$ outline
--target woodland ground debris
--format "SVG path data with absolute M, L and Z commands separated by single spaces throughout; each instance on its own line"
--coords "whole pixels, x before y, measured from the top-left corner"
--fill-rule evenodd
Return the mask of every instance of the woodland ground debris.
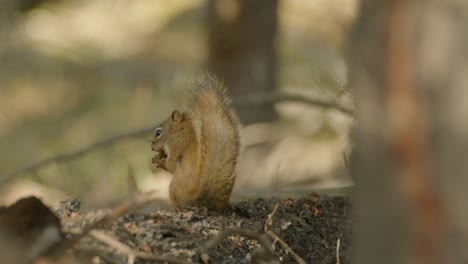
M 350 213 L 350 201 L 348 197 L 336 196 L 322 196 L 312 193 L 298 199 L 260 198 L 243 200 L 222 213 L 212 212 L 202 208 L 161 210 L 155 209 L 151 213 L 132 212 L 106 222 L 97 228 L 98 236 L 91 234 L 83 238 L 74 247 L 71 254 L 80 261 L 106 263 L 144 263 L 163 263 L 157 258 L 165 259 L 170 263 L 258 263 L 259 252 L 266 247 L 263 238 L 271 243 L 274 261 L 282 263 L 298 263 L 301 259 L 306 263 L 324 264 L 336 263 L 337 259 L 343 264 L 350 263 L 350 238 L 352 234 L 352 219 Z M 79 200 L 75 198 L 63 202 L 54 211 L 61 221 L 63 232 L 69 237 L 79 234 L 85 228 L 108 214 L 110 210 L 102 210 L 80 213 Z M 217 241 L 214 246 L 205 246 L 228 228 L 232 228 L 231 232 Z M 273 240 L 269 232 L 274 234 L 284 242 L 290 249 L 285 248 L 283 243 Z M 106 241 L 114 239 L 115 243 L 106 243 L 96 237 L 105 237 Z M 337 251 L 337 240 L 341 245 Z M 145 258 L 156 255 L 155 259 Z M 269 250 L 262 250 L 268 254 Z

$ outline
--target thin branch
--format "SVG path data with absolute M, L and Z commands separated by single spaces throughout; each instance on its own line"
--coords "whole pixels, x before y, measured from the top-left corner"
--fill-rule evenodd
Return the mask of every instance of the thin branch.
M 101 231 L 95 230 L 89 231 L 89 235 L 100 241 L 117 250 L 121 252 L 127 256 L 127 263 L 130 264 L 134 264 L 134 261 L 136 257 L 136 255 L 131 248 L 117 240 L 109 235 L 106 234 Z
M 153 255 L 150 255 L 143 252 L 134 251 L 128 246 L 122 243 L 116 239 L 109 235 L 100 231 L 96 230 L 92 230 L 89 234 L 96 239 L 104 243 L 122 253 L 126 255 L 128 260 L 127 263 L 132 264 L 134 263 L 135 259 L 139 259 L 147 261 L 159 261 L 177 264 L 185 264 L 192 263 L 186 261 L 170 257 Z
M 73 247 L 82 239 L 86 236 L 93 230 L 99 227 L 105 223 L 107 223 L 116 218 L 140 207 L 154 200 L 155 199 L 154 194 L 157 192 L 154 191 L 150 192 L 139 194 L 135 196 L 130 199 L 125 200 L 113 208 L 110 213 L 106 215 L 102 218 L 94 223 L 84 228 L 83 232 L 76 236 L 66 240 L 60 243 L 57 247 L 53 248 L 48 252 L 44 255 L 51 257 L 57 257 L 61 256 L 65 252 Z
M 273 217 L 277 210 L 279 206 L 279 203 L 277 203 L 272 211 L 273 212 L 268 215 L 268 218 L 264 226 L 264 230 L 268 235 L 274 239 L 273 245 L 274 244 L 278 241 L 285 250 L 287 252 L 293 256 L 297 263 L 301 264 L 305 264 L 306 262 L 299 256 L 288 246 L 286 242 L 285 242 L 279 237 L 271 230 L 267 230 L 273 223 Z
M 53 156 L 37 161 L 6 175 L 3 175 L 0 179 L 0 184 L 2 184 L 9 180 L 13 179 L 13 178 L 30 172 L 35 171 L 51 163 L 67 161 L 81 156 L 91 151 L 101 147 L 107 146 L 119 141 L 130 138 L 140 137 L 154 130 L 155 125 L 150 127 L 146 127 L 135 130 L 125 132 L 96 142 L 88 145 L 82 148 L 69 152 L 67 152 Z
M 269 230 L 265 232 L 276 241 L 278 241 L 285 250 L 287 252 L 292 255 L 296 262 L 300 264 L 306 264 L 306 262 L 299 256 L 287 245 L 287 243 L 277 236 L 273 231 Z
M 354 114 L 353 110 L 341 105 L 334 102 L 329 101 L 317 98 L 284 92 L 276 92 L 270 93 L 260 94 L 249 96 L 234 98 L 232 103 L 237 105 L 250 104 L 269 104 L 290 101 L 305 103 L 310 105 L 327 109 L 335 109 L 347 115 L 351 116 L 355 115 Z
M 49 157 L 32 163 L 15 171 L 0 177 L 0 185 L 18 176 L 35 171 L 51 163 L 63 162 L 68 161 L 81 156 L 100 147 L 104 147 L 129 138 L 141 137 L 142 136 L 153 131 L 156 126 L 149 126 L 125 132 L 96 142 L 79 149 Z M 353 116 L 353 111 L 336 103 L 316 98 L 307 97 L 300 95 L 281 92 L 275 92 L 275 93 L 235 98 L 232 104 L 262 104 L 275 103 L 287 101 L 292 101 L 305 103 L 311 105 L 328 109 L 335 109 L 347 115 Z
M 270 227 L 273 222 L 273 217 L 277 210 L 279 206 L 279 203 L 277 203 L 274 208 L 272 212 L 272 214 L 271 212 L 268 216 L 267 222 L 266 220 L 264 227 L 264 231 L 267 231 L 269 227 Z
M 337 241 L 336 252 L 336 264 L 340 264 L 339 249 L 340 251 L 340 240 L 338 237 Z

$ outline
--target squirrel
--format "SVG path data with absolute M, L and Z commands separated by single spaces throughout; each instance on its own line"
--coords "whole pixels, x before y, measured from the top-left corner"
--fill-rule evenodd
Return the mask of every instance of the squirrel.
M 190 207 L 205 207 L 210 210 L 220 211 L 228 205 L 230 195 L 235 181 L 240 150 L 240 121 L 231 104 L 226 87 L 214 76 L 210 74 L 205 74 L 196 78 L 192 82 L 192 87 L 190 91 L 192 99 L 188 111 L 182 113 L 176 110 L 155 130 L 152 140 L 152 150 L 156 152 L 152 160 L 157 166 L 169 172 L 173 175 L 169 188 L 169 195 L 171 207 L 185 208 Z

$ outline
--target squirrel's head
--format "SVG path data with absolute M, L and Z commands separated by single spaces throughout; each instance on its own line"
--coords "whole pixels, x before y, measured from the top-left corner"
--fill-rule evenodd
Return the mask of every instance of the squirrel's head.
M 181 134 L 184 130 L 184 122 L 186 118 L 184 113 L 177 111 L 173 111 L 170 117 L 163 121 L 157 129 L 154 132 L 152 139 L 152 150 L 160 153 L 167 156 L 168 149 L 167 144 L 169 140 L 176 140 Z

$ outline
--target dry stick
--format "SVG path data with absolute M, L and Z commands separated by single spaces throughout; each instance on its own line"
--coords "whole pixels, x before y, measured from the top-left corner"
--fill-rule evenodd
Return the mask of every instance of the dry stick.
M 113 237 L 102 232 L 97 230 L 92 230 L 89 234 L 96 239 L 121 252 L 127 256 L 128 260 L 128 264 L 134 264 L 135 259 L 139 259 L 147 261 L 162 261 L 170 263 L 181 264 L 185 264 L 192 263 L 181 260 L 169 257 L 152 255 L 147 254 L 143 252 L 138 252 L 133 250 L 128 246 L 122 243 Z
M 151 126 L 149 127 L 145 127 L 135 130 L 128 131 L 96 142 L 77 150 L 60 154 L 37 161 L 10 173 L 0 177 L 0 185 L 16 177 L 39 169 L 51 163 L 67 161 L 81 156 L 91 151 L 114 143 L 129 138 L 140 137 L 154 130 L 155 126 Z M 352 116 L 354 111 L 338 104 L 320 99 L 307 97 L 300 95 L 292 94 L 281 92 L 276 92 L 276 93 L 237 98 L 233 99 L 233 103 L 238 105 L 249 104 L 262 104 L 289 101 L 293 101 L 300 102 L 328 109 L 335 109 L 340 111 L 345 114 Z
M 270 213 L 266 222 L 264 226 L 264 230 L 268 235 L 274 239 L 273 245 L 274 244 L 275 244 L 277 240 L 287 252 L 291 254 L 298 264 L 305 264 L 306 262 L 300 257 L 280 238 L 272 231 L 267 229 L 270 227 L 273 222 L 273 217 L 277 210 L 279 205 L 279 203 L 277 203 L 274 208 L 272 212 L 273 213 Z
M 278 241 L 281 245 L 288 253 L 292 255 L 296 262 L 300 264 L 306 264 L 306 262 L 299 256 L 288 246 L 286 242 L 285 242 L 274 233 L 273 231 L 269 230 L 265 232 L 276 241 Z
M 336 252 L 336 264 L 340 264 L 339 250 L 340 248 L 340 240 L 338 237 L 337 241 Z
M 271 227 L 272 221 L 273 223 L 272 219 L 277 210 L 279 206 L 279 203 L 277 203 L 274 208 L 272 212 L 268 216 L 268 218 L 264 226 L 264 231 L 267 231 L 269 227 L 270 225 Z
M 45 253 L 47 256 L 56 257 L 63 255 L 63 253 L 74 246 L 83 238 L 89 234 L 93 230 L 97 228 L 103 224 L 112 220 L 119 216 L 123 215 L 146 204 L 155 199 L 154 195 L 155 191 L 147 192 L 148 193 L 139 194 L 132 198 L 124 201 L 113 208 L 110 213 L 104 216 L 104 217 L 92 224 L 87 227 L 85 227 L 82 233 L 70 239 L 64 241 L 56 247 Z
M 134 264 L 134 261 L 136 257 L 136 255 L 131 248 L 110 236 L 100 231 L 96 230 L 89 231 L 89 235 L 102 242 L 108 245 L 121 252 L 127 256 L 127 263 L 130 264 Z

